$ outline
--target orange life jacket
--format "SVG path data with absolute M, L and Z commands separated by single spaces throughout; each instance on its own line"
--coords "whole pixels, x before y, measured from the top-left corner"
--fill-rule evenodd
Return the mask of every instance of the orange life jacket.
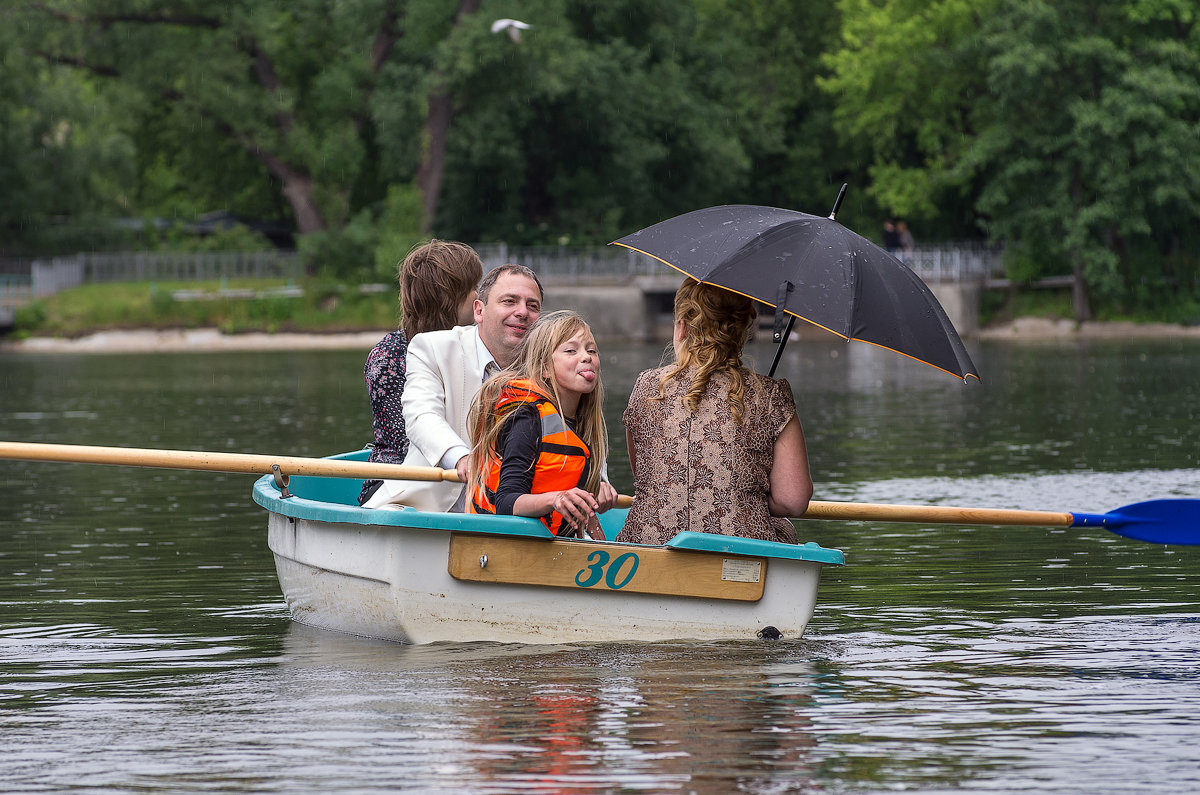
M 585 442 L 571 430 L 548 396 L 527 379 L 518 379 L 510 382 L 502 389 L 493 411 L 502 418 L 526 403 L 534 405 L 540 417 L 541 431 L 533 472 L 531 493 L 537 494 L 579 487 L 591 453 Z M 495 503 L 502 461 L 496 451 L 491 449 L 482 472 L 482 485 L 473 485 L 469 509 L 471 513 L 496 513 Z M 556 536 L 563 529 L 563 516 L 553 510 L 550 514 L 539 518 Z

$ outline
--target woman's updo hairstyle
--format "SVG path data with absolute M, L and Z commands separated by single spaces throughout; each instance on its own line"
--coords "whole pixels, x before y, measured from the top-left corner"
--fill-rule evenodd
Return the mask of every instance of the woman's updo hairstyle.
M 701 283 L 689 277 L 677 291 L 675 299 L 675 322 L 684 324 L 686 335 L 682 341 L 676 365 L 664 377 L 660 384 L 659 399 L 664 396 L 664 384 L 687 368 L 696 367 L 696 374 L 682 402 L 694 413 L 712 377 L 722 372 L 730 377 L 729 403 L 734 420 L 740 423 L 744 410 L 743 400 L 745 385 L 742 375 L 742 353 L 757 313 L 754 301 L 740 294 L 721 288 Z

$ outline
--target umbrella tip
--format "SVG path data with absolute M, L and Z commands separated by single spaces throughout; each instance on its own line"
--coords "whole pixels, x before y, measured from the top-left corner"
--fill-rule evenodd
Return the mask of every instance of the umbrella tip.
M 840 189 L 830 214 L 828 215 L 829 220 L 836 220 L 836 215 L 842 202 L 849 183 L 843 183 Z

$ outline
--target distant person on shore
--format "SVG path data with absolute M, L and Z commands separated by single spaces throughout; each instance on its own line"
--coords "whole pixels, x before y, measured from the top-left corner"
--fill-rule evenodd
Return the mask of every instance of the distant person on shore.
M 788 518 L 801 516 L 807 509 L 813 490 L 804 436 L 788 381 L 761 376 L 742 366 L 742 352 L 757 312 L 752 301 L 742 295 L 687 278 L 675 297 L 674 364 L 639 374 L 623 416 L 635 486 L 635 499 L 623 529 L 615 540 L 661 545 L 683 530 L 797 543 L 797 533 Z
M 468 512 L 538 517 L 555 536 L 604 538 L 595 515 L 616 505 L 617 491 L 601 477 L 607 454 L 607 432 L 603 411 L 603 392 L 598 349 L 588 324 L 576 312 L 563 310 L 543 315 L 528 335 L 515 363 L 486 381 L 474 400 L 470 415 L 471 447 Z
M 905 221 L 898 221 L 896 225 L 896 231 L 900 249 L 904 256 L 902 257 L 906 262 L 913 253 L 915 249 L 915 241 Z
M 434 466 L 456 470 L 462 483 L 466 483 L 470 448 L 467 424 L 471 403 L 486 377 L 512 364 L 527 334 L 540 315 L 544 291 L 534 271 L 514 263 L 495 267 L 480 281 L 472 309 L 473 324 L 416 334 L 408 344 L 406 382 L 402 400 L 403 416 L 410 446 L 403 463 L 412 466 Z M 464 485 L 448 481 L 386 480 L 363 505 L 372 508 L 396 503 L 428 511 L 465 510 Z
M 896 224 L 893 219 L 889 217 L 884 220 L 883 227 L 883 247 L 890 253 L 896 254 L 900 249 L 900 238 L 898 233 Z
M 415 247 L 398 266 L 399 301 L 402 313 L 401 328 L 384 336 L 369 353 L 364 368 L 364 377 L 372 410 L 374 441 L 368 461 L 399 464 L 405 460 L 409 445 L 401 402 L 406 380 L 406 358 L 409 341 L 417 334 L 472 323 L 476 288 L 482 276 L 482 263 L 476 252 L 468 245 L 436 239 Z M 383 481 L 367 480 L 357 500 L 362 505 L 375 493 Z

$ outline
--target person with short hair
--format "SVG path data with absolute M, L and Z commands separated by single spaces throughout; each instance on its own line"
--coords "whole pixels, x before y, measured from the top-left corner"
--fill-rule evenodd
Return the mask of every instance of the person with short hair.
M 510 263 L 493 269 L 479 283 L 472 313 L 473 324 L 416 334 L 408 343 L 407 376 L 401 405 L 410 447 L 403 463 L 411 466 L 455 468 L 462 483 L 466 483 L 469 452 L 467 422 L 471 403 L 491 366 L 501 370 L 513 362 L 524 339 L 540 315 L 543 293 L 539 278 L 530 268 Z M 429 511 L 463 510 L 466 501 L 463 486 L 453 482 L 387 480 L 363 506 L 372 508 L 398 504 Z
M 406 360 L 409 341 L 417 334 L 472 323 L 476 287 L 482 276 L 482 261 L 471 247 L 461 243 L 434 239 L 414 247 L 398 266 L 399 301 L 402 313 L 401 328 L 385 335 L 368 354 L 363 370 L 373 418 L 373 444 L 368 458 L 370 462 L 399 464 L 405 460 L 409 445 L 402 409 L 402 396 L 406 379 Z M 364 481 L 358 500 L 360 505 L 366 502 L 383 483 L 380 479 Z
M 757 313 L 753 301 L 745 296 L 688 278 L 676 293 L 673 343 L 675 363 L 639 374 L 623 416 L 635 485 L 635 500 L 617 540 L 662 545 L 683 530 L 797 543 L 797 532 L 787 517 L 802 516 L 814 492 L 804 437 L 788 381 L 759 375 L 742 366 L 742 353 Z

